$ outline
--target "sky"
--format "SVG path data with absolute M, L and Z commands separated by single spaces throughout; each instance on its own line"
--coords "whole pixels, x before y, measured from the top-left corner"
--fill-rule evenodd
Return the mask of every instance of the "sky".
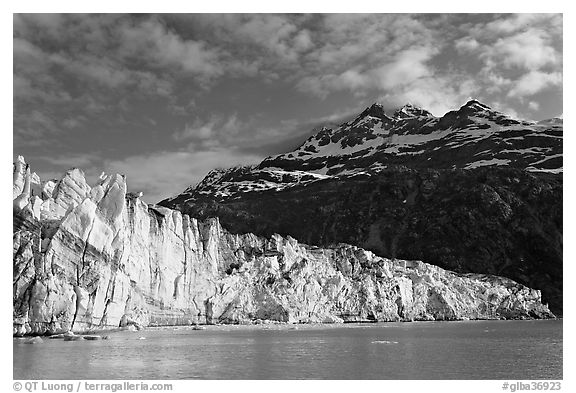
M 154 203 L 174 195 L 202 179 L 209 169 L 257 163 L 267 156 L 292 150 L 322 125 L 345 122 L 376 101 L 392 111 L 410 101 L 440 116 L 474 98 L 516 118 L 539 120 L 563 115 L 563 19 L 561 14 L 91 14 L 13 14 L 13 156 L 23 155 L 42 179 L 58 178 L 70 167 L 82 168 L 92 183 L 102 171 L 126 174 L 131 191 L 143 191 L 145 202 Z

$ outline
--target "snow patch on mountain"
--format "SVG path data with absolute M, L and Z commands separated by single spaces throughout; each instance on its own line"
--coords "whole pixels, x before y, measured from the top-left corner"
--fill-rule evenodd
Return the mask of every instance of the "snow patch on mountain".
M 510 160 L 504 159 L 498 159 L 494 158 L 496 159 L 486 160 L 481 160 L 473 162 L 467 165 L 464 169 L 471 169 L 480 167 L 485 166 L 491 166 L 493 165 L 500 166 L 509 164 Z

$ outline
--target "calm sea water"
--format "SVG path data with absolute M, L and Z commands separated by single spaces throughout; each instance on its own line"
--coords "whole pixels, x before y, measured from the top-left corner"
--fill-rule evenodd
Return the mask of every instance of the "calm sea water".
M 299 325 L 297 330 L 290 326 L 213 326 L 201 331 L 193 331 L 186 328 L 112 333 L 109 340 L 65 342 L 61 340 L 46 340 L 41 344 L 24 344 L 22 339 L 14 339 L 13 350 L 14 357 L 13 372 L 14 379 L 509 379 L 562 379 L 562 320 L 542 321 L 483 321 L 395 323 L 328 325 Z

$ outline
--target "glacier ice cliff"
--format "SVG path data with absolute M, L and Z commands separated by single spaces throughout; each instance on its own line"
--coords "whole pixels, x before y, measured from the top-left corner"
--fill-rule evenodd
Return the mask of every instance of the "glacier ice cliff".
M 418 261 L 389 260 L 354 246 L 342 244 L 320 249 L 300 243 L 294 238 L 277 235 L 265 238 L 249 234 L 232 234 L 222 228 L 217 218 L 199 221 L 177 211 L 143 202 L 139 195 L 127 192 L 126 178 L 121 175 L 101 175 L 97 185 L 89 186 L 79 168 L 70 170 L 59 180 L 42 182 L 21 156 L 14 165 L 13 199 L 13 331 L 15 335 L 56 333 L 69 331 L 80 332 L 134 325 L 146 326 L 183 325 L 199 323 L 250 323 L 258 319 L 291 322 L 320 322 L 546 318 L 555 317 L 541 301 L 540 291 L 526 287 L 507 278 L 476 274 L 458 274 Z

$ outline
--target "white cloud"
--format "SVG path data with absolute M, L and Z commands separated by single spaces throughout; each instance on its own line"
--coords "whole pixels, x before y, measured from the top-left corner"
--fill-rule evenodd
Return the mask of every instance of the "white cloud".
M 160 66 L 173 66 L 179 69 L 208 79 L 222 73 L 222 69 L 219 63 L 219 51 L 214 48 L 208 48 L 204 42 L 183 38 L 168 29 L 156 18 L 150 18 L 137 23 L 125 23 L 119 27 L 119 34 L 121 38 L 119 55 L 125 57 L 136 57 L 147 60 L 151 65 Z
M 519 31 L 529 29 L 535 26 L 543 25 L 550 26 L 555 26 L 562 25 L 562 14 L 534 14 L 523 13 L 519 14 L 513 14 L 491 21 L 482 27 L 482 35 L 495 35 L 510 34 Z
M 62 125 L 67 128 L 70 129 L 78 128 L 82 123 L 85 118 L 81 116 L 77 117 L 71 117 L 66 119 L 62 121 Z
M 464 37 L 455 41 L 455 47 L 458 51 L 465 52 L 470 52 L 475 50 L 479 48 L 480 46 L 479 42 L 475 39 L 471 37 Z
M 431 76 L 435 73 L 427 63 L 437 52 L 435 48 L 428 46 L 419 46 L 405 49 L 396 53 L 393 57 L 373 68 L 362 71 L 358 69 L 348 69 L 338 74 L 318 74 L 305 77 L 297 84 L 297 88 L 303 91 L 312 93 L 322 97 L 331 91 L 348 90 L 354 93 L 364 94 L 369 90 L 379 90 L 384 91 L 411 84 L 422 78 Z
M 197 125 L 193 125 L 186 123 L 184 129 L 180 132 L 175 133 L 173 136 L 174 140 L 180 141 L 190 139 L 201 139 L 201 140 L 210 138 L 214 133 L 214 129 L 215 123 L 211 121 L 204 124 Z
M 105 58 L 101 58 L 94 56 L 84 56 L 80 58 L 74 58 L 59 56 L 55 62 L 71 72 L 81 77 L 85 77 L 90 78 L 97 82 L 106 86 L 112 88 L 127 84 L 131 78 L 131 71 L 121 68 L 121 66 Z
M 257 15 L 245 15 L 241 23 L 236 29 L 236 34 L 242 39 L 262 45 L 270 52 L 275 54 L 286 60 L 295 60 L 297 56 L 293 49 L 293 45 L 289 41 L 291 37 L 298 29 L 295 25 L 284 16 L 256 14 Z
M 171 18 L 180 21 L 182 25 L 192 25 L 199 34 L 210 39 L 210 45 L 218 47 L 222 52 L 220 65 L 228 72 L 236 72 L 242 74 L 254 75 L 259 72 L 272 73 L 276 69 L 291 69 L 299 63 L 301 53 L 311 50 L 314 46 L 314 41 L 311 33 L 308 29 L 300 27 L 302 23 L 311 17 L 305 15 L 285 14 L 281 15 L 265 14 L 191 14 L 187 15 L 172 15 Z
M 548 88 L 561 85 L 562 81 L 562 14 L 507 14 L 494 16 L 492 21 L 463 26 L 459 28 L 464 35 L 455 41 L 455 47 L 463 56 L 467 56 L 480 67 L 477 80 L 485 92 L 494 96 L 495 101 L 504 99 L 503 95 L 509 98 L 520 98 L 532 95 Z M 531 110 L 537 110 L 533 104 Z
M 295 15 L 227 14 L 223 15 L 179 15 L 170 17 L 185 26 L 193 25 L 192 29 L 200 37 L 219 49 L 221 73 L 250 75 L 272 80 L 282 78 L 297 85 L 300 90 L 322 97 L 331 91 L 342 90 L 351 90 L 356 93 L 374 83 L 388 86 L 398 84 L 400 80 L 429 74 L 429 70 L 422 66 L 435 53 L 436 34 L 413 15 L 359 14 Z M 424 55 L 427 59 L 417 58 Z
M 337 75 L 329 74 L 305 77 L 297 86 L 300 90 L 315 94 L 320 97 L 325 97 L 329 92 L 347 90 L 359 96 L 363 96 L 375 91 L 381 92 L 383 100 L 388 100 L 394 105 L 401 106 L 408 101 L 422 106 L 435 113 L 443 111 L 452 105 L 461 101 L 463 95 L 468 95 L 469 91 L 459 92 L 470 86 L 470 80 L 464 80 L 461 76 L 454 73 L 446 74 L 439 73 L 429 64 L 432 58 L 438 53 L 438 49 L 433 45 L 419 45 L 400 50 L 375 67 L 367 70 L 349 69 Z
M 393 90 L 383 95 L 380 100 L 383 102 L 391 104 L 396 107 L 409 103 L 420 106 L 428 110 L 436 116 L 442 116 L 447 112 L 458 108 L 470 97 L 476 97 L 478 87 L 473 80 L 458 77 L 454 79 L 438 77 L 432 76 L 433 77 L 422 78 L 397 90 Z
M 204 84 L 223 73 L 220 63 L 220 51 L 216 48 L 208 48 L 204 42 L 183 38 L 168 29 L 158 17 L 135 17 L 124 15 L 87 15 L 67 14 L 52 18 L 41 15 L 30 14 L 15 16 L 14 59 L 16 76 L 26 75 L 34 79 L 35 86 L 46 75 L 52 75 L 54 65 L 71 75 L 81 79 L 87 89 L 93 87 L 91 81 L 109 88 L 125 87 L 137 88 L 142 92 L 158 95 L 169 95 L 172 89 L 171 84 L 174 72 L 188 74 L 196 78 L 199 84 Z
M 503 103 L 498 101 L 494 101 L 491 106 L 493 109 L 505 114 L 513 118 L 517 119 L 524 118 L 514 109 L 505 103 Z
M 13 20 L 14 32 L 20 34 L 31 34 L 31 24 L 38 27 L 38 29 L 43 35 L 55 37 L 61 34 L 64 21 L 66 16 L 62 14 L 13 14 Z
M 227 117 L 215 115 L 211 116 L 210 120 L 204 121 L 197 119 L 191 123 L 186 123 L 183 130 L 174 134 L 173 137 L 176 141 L 194 140 L 205 141 L 212 140 L 211 146 L 219 145 L 220 139 L 228 139 L 237 134 L 244 125 L 244 123 L 239 120 L 237 114 L 233 114 Z
M 434 73 L 427 63 L 437 51 L 427 45 L 422 47 L 412 47 L 397 54 L 395 58 L 392 62 L 385 64 L 372 71 L 379 84 L 382 89 L 391 89 L 398 86 L 410 84 L 421 78 L 430 76 Z
M 490 69 L 484 69 L 481 74 L 484 76 L 484 81 L 486 85 L 485 88 L 488 93 L 494 93 L 499 92 L 509 87 L 512 82 L 512 80 L 505 77 L 498 73 L 497 73 Z
M 562 83 L 562 74 L 558 72 L 549 73 L 538 71 L 532 71 L 525 74 L 516 81 L 514 82 L 514 86 L 507 94 L 508 97 L 521 97 L 533 95 L 549 87 L 563 84 Z
M 311 37 L 310 31 L 306 29 L 302 29 L 296 34 L 294 38 L 294 49 L 299 52 L 305 51 L 309 50 L 314 47 L 314 44 Z
M 529 70 L 536 70 L 548 65 L 558 64 L 560 57 L 556 50 L 548 41 L 545 32 L 536 29 L 532 29 L 509 37 L 498 39 L 494 44 L 487 47 L 487 51 L 484 55 L 496 60 L 505 67 L 517 67 Z

